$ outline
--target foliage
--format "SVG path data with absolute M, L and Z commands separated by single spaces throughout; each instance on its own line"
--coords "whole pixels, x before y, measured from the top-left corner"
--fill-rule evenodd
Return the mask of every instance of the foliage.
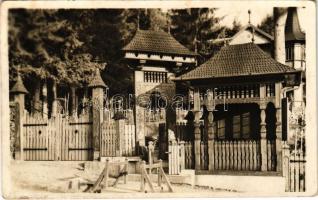
M 165 12 L 159 9 L 61 9 L 57 10 L 25 9 L 12 9 L 9 13 L 9 41 L 10 83 L 14 81 L 17 69 L 19 69 L 24 79 L 32 85 L 43 80 L 55 80 L 59 85 L 83 87 L 88 83 L 93 71 L 97 68 L 102 70 L 101 74 L 106 84 L 111 88 L 109 93 L 132 92 L 133 85 L 132 72 L 127 66 L 121 49 L 131 40 L 138 28 L 143 29 L 171 31 L 172 35 L 182 44 L 203 56 L 201 62 L 210 57 L 214 50 L 209 40 L 220 36 L 225 30 L 227 34 L 235 30 L 225 29 L 218 24 L 220 19 L 213 14 L 216 9 L 202 8 L 169 10 Z
M 260 25 L 258 25 L 258 29 L 259 28 L 267 33 L 271 35 L 274 35 L 274 19 L 272 15 L 267 15 L 266 18 L 263 19 Z
M 219 18 L 215 16 L 215 8 L 193 8 L 189 9 L 181 9 L 171 10 L 171 33 L 180 43 L 184 45 L 191 50 L 196 52 L 203 56 L 202 62 L 212 54 L 211 47 L 211 43 L 207 41 L 213 38 L 217 38 L 221 31 L 223 27 L 219 26 Z

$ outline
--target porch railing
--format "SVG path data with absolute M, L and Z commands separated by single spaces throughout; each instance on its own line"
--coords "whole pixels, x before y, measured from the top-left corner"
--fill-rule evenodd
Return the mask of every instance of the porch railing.
M 209 147 L 208 142 L 200 142 L 200 170 L 224 171 L 228 170 L 235 171 L 261 171 L 261 163 L 260 142 L 255 140 L 243 141 L 213 141 Z M 169 141 L 169 174 L 179 174 L 182 169 L 194 169 L 195 156 L 194 153 L 194 146 L 192 142 L 176 141 Z M 276 156 L 275 141 L 267 141 L 267 161 L 268 165 L 267 167 L 267 171 L 276 171 Z M 211 169 L 209 169 L 209 164 L 211 165 Z

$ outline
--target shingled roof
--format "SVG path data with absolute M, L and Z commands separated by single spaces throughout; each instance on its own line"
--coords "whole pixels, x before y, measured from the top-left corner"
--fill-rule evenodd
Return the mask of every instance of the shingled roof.
M 140 30 L 138 30 L 133 38 L 130 43 L 123 48 L 124 51 L 139 52 L 146 52 L 157 53 L 168 54 L 186 56 L 184 55 L 191 56 L 196 56 L 197 54 L 193 52 L 192 52 L 177 41 L 174 37 L 167 33 L 163 31 Z
M 185 80 L 206 79 L 226 77 L 249 76 L 267 74 L 283 73 L 295 71 L 295 70 L 288 66 L 282 64 L 276 61 L 272 58 L 255 44 L 251 43 L 247 43 L 245 44 L 231 45 L 223 47 L 216 55 L 209 60 L 203 64 L 188 72 L 176 78 L 175 80 Z
M 21 93 L 28 94 L 28 92 L 24 85 L 21 77 L 20 74 L 18 74 L 16 82 L 12 88 L 11 88 L 10 92 L 13 93 Z
M 305 40 L 305 33 L 303 32 L 302 31 L 300 27 L 299 20 L 296 7 L 289 7 L 286 21 L 285 32 L 285 40 L 288 41 L 301 41 Z
M 96 70 L 93 77 L 90 82 L 88 86 L 88 87 L 93 88 L 99 87 L 106 88 L 107 88 L 107 86 L 102 79 L 100 73 L 99 69 L 96 69 Z

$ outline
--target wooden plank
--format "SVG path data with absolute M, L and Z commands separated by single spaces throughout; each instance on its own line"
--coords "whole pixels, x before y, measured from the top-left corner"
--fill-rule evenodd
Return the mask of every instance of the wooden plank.
M 229 153 L 229 143 L 227 140 L 224 144 L 225 148 L 225 169 L 228 170 L 229 168 L 229 162 L 230 158 Z
M 237 155 L 238 159 L 238 165 L 237 163 L 238 167 L 238 170 L 242 170 L 242 155 L 241 148 L 242 150 L 242 145 L 241 141 L 238 141 L 238 157 Z
M 238 169 L 238 146 L 237 141 L 234 141 L 233 144 L 233 156 L 234 158 L 233 169 L 236 170 Z

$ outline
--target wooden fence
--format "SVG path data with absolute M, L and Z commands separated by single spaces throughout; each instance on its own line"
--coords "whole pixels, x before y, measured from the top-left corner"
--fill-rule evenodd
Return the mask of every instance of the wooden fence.
M 124 124 L 123 134 L 118 132 L 121 130 L 116 128 L 116 124 L 117 122 L 113 120 L 109 120 L 111 121 L 105 121 L 101 126 L 101 156 L 109 157 L 118 156 L 133 156 L 136 154 L 135 147 L 136 149 L 135 144 L 136 143 L 135 138 L 136 138 L 135 131 L 135 125 L 129 124 Z M 119 134 L 121 134 L 121 139 L 118 138 Z
M 209 159 L 212 163 L 212 170 L 228 170 L 249 171 L 253 171 L 260 170 L 260 146 L 258 141 L 215 141 L 212 143 L 213 147 L 213 155 Z M 212 161 L 211 158 L 215 158 Z
M 187 142 L 181 141 L 177 142 L 176 140 L 169 142 L 169 154 L 168 158 L 169 166 L 169 174 L 180 174 L 181 170 L 184 169 L 193 169 L 194 165 L 194 159 L 193 146 L 191 142 Z
M 221 170 L 244 171 L 259 171 L 261 166 L 260 147 L 259 141 L 212 141 L 211 147 L 208 146 L 208 142 L 203 142 L 203 140 L 200 144 L 200 170 L 209 170 L 209 162 L 211 162 L 212 170 Z M 169 144 L 169 174 L 179 174 L 182 169 L 194 169 L 194 150 L 192 142 L 175 141 L 171 141 Z M 268 171 L 272 171 L 276 170 L 276 158 L 275 141 L 267 141 L 267 155 Z M 213 153 L 209 156 L 209 150 Z M 212 150 L 208 148 L 212 148 Z
M 66 117 L 61 114 L 57 114 L 56 116 L 49 119 L 39 115 L 30 115 L 29 113 L 25 113 L 23 119 L 23 137 L 22 145 L 24 160 L 76 160 L 93 160 L 93 135 L 92 128 L 93 124 L 90 120 L 89 114 L 80 115 L 79 117 Z M 131 156 L 135 155 L 135 125 L 127 124 L 123 121 L 123 128 L 119 128 L 118 121 L 110 120 L 101 124 L 100 145 L 100 156 Z M 117 137 L 120 133 L 120 139 Z M 117 147 L 120 143 L 120 148 Z
M 304 152 L 295 150 L 290 155 L 290 151 L 289 147 L 285 141 L 283 144 L 283 174 L 285 178 L 285 191 L 290 192 L 306 192 L 305 176 L 306 156 L 305 158 Z

